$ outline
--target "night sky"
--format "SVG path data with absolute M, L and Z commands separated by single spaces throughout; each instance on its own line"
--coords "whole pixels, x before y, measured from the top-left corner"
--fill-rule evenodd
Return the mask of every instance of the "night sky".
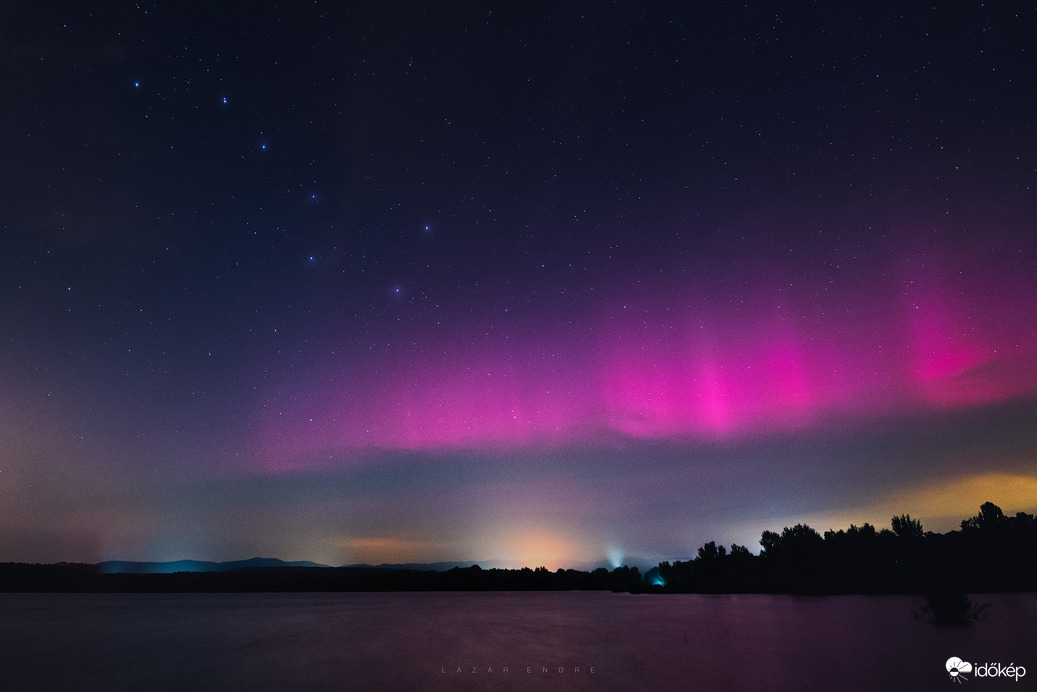
M 0 561 L 239 559 L 260 555 L 333 564 L 490 559 L 554 568 L 606 559 L 687 557 L 709 539 L 759 549 L 759 533 L 804 521 L 822 532 L 909 513 L 929 530 L 948 531 L 989 499 L 1009 513 L 1037 510 L 1037 85 L 1034 78 L 1037 13 L 1029 3 L 612 3 L 109 2 L 89 4 L 15 1 L 0 16 Z

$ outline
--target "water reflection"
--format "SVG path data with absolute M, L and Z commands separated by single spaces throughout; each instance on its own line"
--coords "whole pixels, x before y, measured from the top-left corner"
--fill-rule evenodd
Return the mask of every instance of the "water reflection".
M 642 595 L 590 592 L 500 593 L 182 594 L 0 594 L 0 658 L 11 690 L 150 689 L 348 690 L 465 689 L 722 689 L 873 690 L 880 685 L 917 689 L 943 689 L 947 683 L 944 663 L 950 655 L 977 661 L 1013 661 L 1037 671 L 1037 656 L 1028 645 L 1037 630 L 1037 594 L 984 595 L 991 606 L 986 617 L 969 628 L 941 628 L 912 616 L 922 600 L 914 596 L 841 596 L 837 597 Z

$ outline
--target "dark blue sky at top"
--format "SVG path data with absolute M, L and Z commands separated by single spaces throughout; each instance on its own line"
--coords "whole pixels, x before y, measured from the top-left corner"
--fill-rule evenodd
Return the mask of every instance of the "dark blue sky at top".
M 0 35 L 0 318 L 1 494 L 14 508 L 0 530 L 10 559 L 235 558 L 254 550 L 322 560 L 542 557 L 535 544 L 584 560 L 619 542 L 625 550 L 674 554 L 715 537 L 738 537 L 797 516 L 882 521 L 889 497 L 852 500 L 868 470 L 902 457 L 920 470 L 915 485 L 1017 483 L 1032 456 L 1035 334 L 1034 155 L 1033 8 L 1022 5 L 821 4 L 631 3 L 545 4 L 165 3 L 15 4 L 2 11 Z M 899 415 L 937 426 L 971 415 L 976 436 L 930 456 L 889 426 Z M 593 506 L 621 501 L 667 508 L 635 531 L 595 534 Z M 716 492 L 759 494 L 762 514 L 740 518 L 710 505 L 690 517 L 676 507 L 701 501 L 711 482 L 683 485 L 689 474 L 714 479 Z M 508 498 L 491 529 L 460 509 L 472 493 Z M 828 464 L 825 505 L 803 499 L 817 464 Z M 432 532 L 400 509 L 404 501 L 419 511 L 442 511 L 441 529 Z M 790 487 L 775 482 L 761 445 L 788 462 Z M 557 495 L 524 495 L 545 469 L 559 478 Z M 959 456 L 992 443 L 970 481 Z M 257 515 L 271 539 L 241 537 Z M 72 556 L 29 548 L 47 537 Z M 938 501 L 928 516 L 945 518 L 959 511 Z M 861 451 L 852 469 L 831 457 Z

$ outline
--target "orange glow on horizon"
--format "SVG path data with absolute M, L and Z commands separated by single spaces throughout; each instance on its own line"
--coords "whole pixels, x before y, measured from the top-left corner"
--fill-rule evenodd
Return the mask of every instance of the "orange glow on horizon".
M 894 513 L 910 512 L 914 516 L 969 518 L 977 514 L 981 505 L 989 501 L 999 506 L 1008 515 L 1013 515 L 1019 511 L 1032 512 L 1037 508 L 1037 476 L 991 472 L 953 478 L 937 483 L 911 489 L 903 493 L 896 493 L 885 502 L 887 507 L 899 506 L 904 508 Z
M 432 562 L 444 559 L 439 555 L 440 547 L 432 543 L 423 540 L 394 536 L 347 537 L 338 542 L 346 564 L 396 564 L 414 562 Z
M 509 567 L 527 567 L 532 568 L 545 567 L 552 571 L 571 568 L 572 564 L 586 559 L 577 543 L 555 531 L 538 527 L 529 529 L 518 530 L 509 534 L 499 543 L 502 557 Z

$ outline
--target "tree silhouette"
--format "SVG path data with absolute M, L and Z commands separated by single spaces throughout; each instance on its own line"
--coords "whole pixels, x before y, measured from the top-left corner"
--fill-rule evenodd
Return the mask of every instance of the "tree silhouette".
M 712 562 L 722 560 L 726 555 L 726 550 L 724 546 L 717 546 L 715 542 L 710 541 L 698 549 L 697 559 L 700 560 Z
M 908 540 L 920 540 L 924 535 L 921 522 L 917 520 L 911 520 L 909 513 L 892 517 L 891 523 L 892 529 L 899 539 Z
M 977 516 L 961 521 L 961 527 L 963 531 L 977 530 L 986 531 L 993 531 L 1005 526 L 1006 519 L 1003 510 L 992 502 L 987 502 L 980 506 L 980 511 Z

